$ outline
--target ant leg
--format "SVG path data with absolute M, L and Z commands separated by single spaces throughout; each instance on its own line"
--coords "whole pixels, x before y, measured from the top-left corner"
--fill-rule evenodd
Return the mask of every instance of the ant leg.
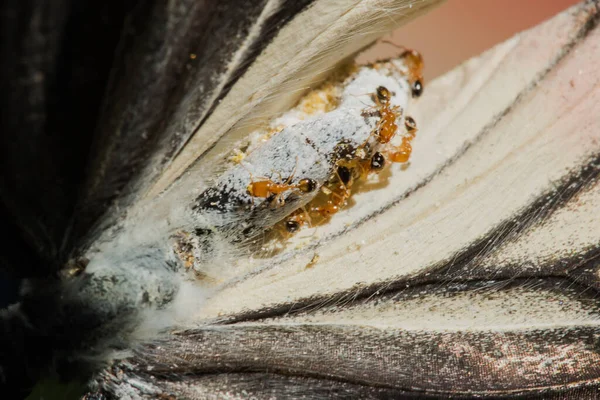
M 366 117 L 364 118 L 373 117 L 380 117 L 381 115 L 379 108 L 375 106 L 371 106 L 366 108 L 361 111 L 361 116 Z
M 346 201 L 349 196 L 347 194 L 343 196 L 337 193 L 333 192 L 332 193 L 332 198 L 334 197 L 338 199 L 338 203 L 333 202 L 338 206 L 342 206 Z
M 283 196 L 283 192 L 280 192 L 279 194 L 278 192 L 270 202 L 270 205 L 272 209 L 278 208 L 279 207 L 283 207 L 285 204 L 285 200 Z
M 258 176 L 259 180 L 255 180 L 254 176 L 253 175 L 247 167 L 242 163 L 238 164 L 244 169 L 247 171 L 250 176 L 250 181 L 251 184 L 257 182 L 261 180 L 270 181 L 271 181 L 271 179 L 267 177 L 263 176 Z
M 285 185 L 289 185 L 291 182 L 296 172 L 298 164 L 298 156 L 296 156 L 295 166 L 293 170 L 291 175 L 290 175 L 284 183 Z
M 304 206 L 300 208 L 302 209 L 302 211 L 307 222 L 308 222 L 309 228 L 312 228 L 313 226 L 312 219 Z

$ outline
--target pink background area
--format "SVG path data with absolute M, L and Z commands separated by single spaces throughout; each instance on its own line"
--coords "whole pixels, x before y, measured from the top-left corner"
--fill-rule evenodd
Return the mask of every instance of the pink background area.
M 449 0 L 434 10 L 388 35 L 383 38 L 417 50 L 425 57 L 425 80 L 429 80 L 451 69 L 465 60 L 482 52 L 496 44 L 508 39 L 516 33 L 534 26 L 580 1 L 574 0 Z M 399 50 L 389 44 L 379 43 L 359 57 L 359 62 L 372 61 L 398 54 Z

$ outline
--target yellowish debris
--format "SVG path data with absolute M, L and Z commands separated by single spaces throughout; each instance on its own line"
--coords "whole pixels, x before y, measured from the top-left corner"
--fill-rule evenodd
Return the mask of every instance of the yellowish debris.
M 261 135 L 261 141 L 265 142 L 266 141 L 267 141 L 276 134 L 282 131 L 282 130 L 286 127 L 282 125 L 278 125 L 274 127 L 270 127 L 267 131 L 262 137 Z
M 189 233 L 181 231 L 174 235 L 175 240 L 174 249 L 175 254 L 179 257 L 183 264 L 186 269 L 190 269 L 194 264 L 195 259 L 193 253 L 193 248 L 189 240 Z
M 233 156 L 232 154 L 228 159 L 230 161 L 236 164 L 240 164 L 245 158 L 246 157 L 246 153 L 245 153 L 240 150 L 236 148 L 234 148 L 232 152 L 233 152 Z
M 304 267 L 307 269 L 309 269 L 313 267 L 319 261 L 320 257 L 319 255 L 315 253 L 312 258 L 310 262 Z
M 349 76 L 357 71 L 358 67 L 355 63 L 347 64 L 338 69 L 333 75 L 317 88 L 306 94 L 299 102 L 297 108 L 300 111 L 309 116 L 319 112 L 325 113 L 333 110 L 338 107 L 341 90 L 340 84 Z

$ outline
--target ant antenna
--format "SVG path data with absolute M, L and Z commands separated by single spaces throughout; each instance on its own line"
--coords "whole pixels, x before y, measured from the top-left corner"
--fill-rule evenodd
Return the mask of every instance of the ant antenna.
M 289 185 L 291 182 L 296 172 L 298 164 L 298 156 L 296 156 L 295 162 L 295 166 L 293 170 L 291 175 L 288 177 L 284 183 L 287 185 Z
M 371 93 L 364 93 L 360 94 L 352 94 L 350 95 L 356 98 L 363 96 L 370 95 L 372 98 L 373 94 Z M 367 107 L 371 107 L 371 105 L 367 104 L 360 99 L 358 99 L 360 103 Z
M 382 43 L 388 44 L 394 47 L 395 47 L 400 50 L 407 51 L 408 49 L 404 46 L 399 45 L 388 40 L 384 39 L 380 40 L 381 44 Z
M 253 174 L 250 171 L 244 164 L 244 161 L 242 161 L 238 164 L 250 175 L 251 182 L 254 182 Z

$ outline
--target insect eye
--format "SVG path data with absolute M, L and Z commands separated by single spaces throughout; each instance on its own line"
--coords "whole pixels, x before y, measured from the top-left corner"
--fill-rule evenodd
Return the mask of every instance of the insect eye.
M 408 116 L 406 117 L 405 118 L 405 126 L 408 132 L 411 132 L 416 130 L 417 128 L 415 120 L 412 117 Z
M 376 152 L 371 159 L 371 169 L 377 171 L 382 169 L 385 165 L 385 158 L 382 153 L 378 152 Z
M 413 82 L 411 90 L 412 90 L 412 97 L 420 97 L 423 91 L 423 86 L 421 80 L 415 80 L 417 81 Z
M 309 193 L 314 191 L 315 190 L 317 185 L 315 180 L 309 178 L 305 178 L 301 180 L 300 179 L 298 186 L 299 190 L 305 193 Z
M 285 227 L 288 232 L 293 233 L 297 231 L 299 229 L 300 225 L 297 221 L 289 220 L 285 222 Z

